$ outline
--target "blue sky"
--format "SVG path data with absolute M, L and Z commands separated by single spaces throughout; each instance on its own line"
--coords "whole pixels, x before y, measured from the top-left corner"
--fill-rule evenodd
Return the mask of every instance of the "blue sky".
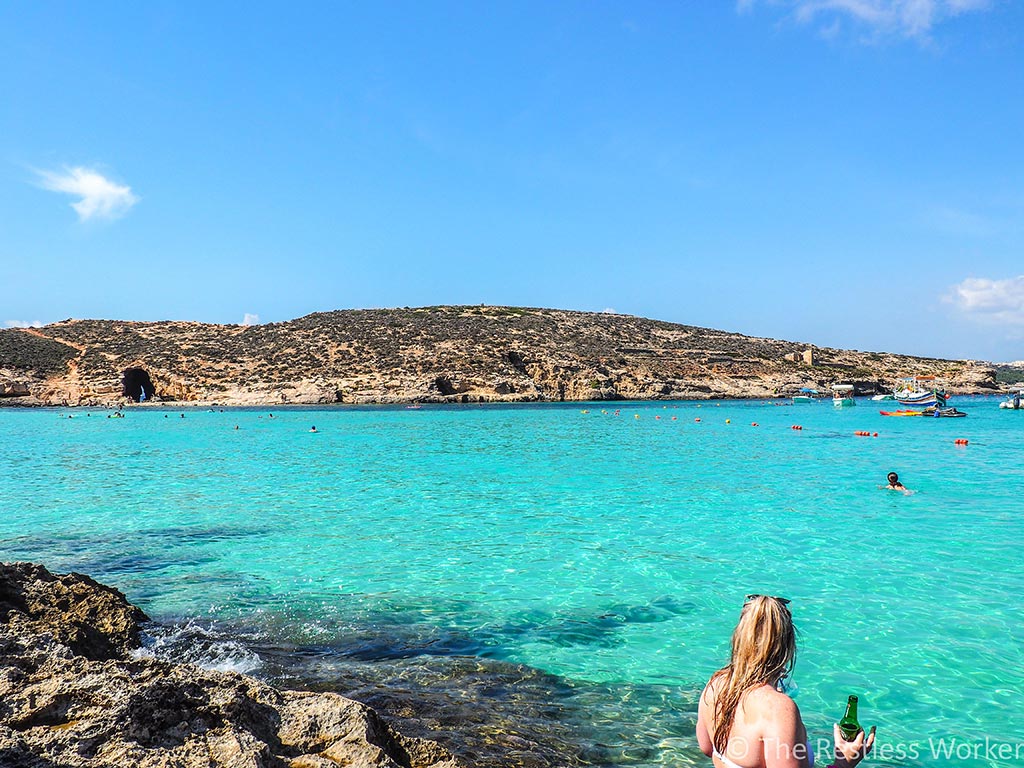
M 1024 8 L 1006 0 L 743 0 L 736 2 L 282 3 L 10 3 L 0 10 L 0 324 L 21 325 L 70 317 L 272 322 L 330 309 L 464 303 L 507 304 L 618 312 L 832 346 L 994 360 L 1024 359 Z

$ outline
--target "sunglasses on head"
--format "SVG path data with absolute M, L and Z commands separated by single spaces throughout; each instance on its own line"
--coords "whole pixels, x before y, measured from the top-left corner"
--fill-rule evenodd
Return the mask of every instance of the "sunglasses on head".
M 762 598 L 763 597 L 772 599 L 780 602 L 784 606 L 791 604 L 791 600 L 781 597 L 769 595 L 755 594 L 747 594 L 744 602 L 749 602 L 758 598 Z

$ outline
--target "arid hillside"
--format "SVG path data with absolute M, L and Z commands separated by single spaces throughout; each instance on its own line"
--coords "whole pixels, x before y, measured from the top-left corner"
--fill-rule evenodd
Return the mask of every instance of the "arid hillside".
M 283 323 L 249 326 L 172 322 L 70 320 L 38 328 L 0 330 L 0 393 L 5 401 L 57 405 L 107 405 L 135 400 L 230 404 L 446 402 L 764 397 L 789 394 L 807 385 L 824 390 L 834 382 L 854 383 L 862 393 L 888 388 L 902 375 L 937 375 L 939 383 L 959 392 L 995 389 L 995 371 L 987 364 L 831 349 L 621 315 L 526 308 L 478 306 L 443 306 L 411 309 L 349 310 L 313 314 Z

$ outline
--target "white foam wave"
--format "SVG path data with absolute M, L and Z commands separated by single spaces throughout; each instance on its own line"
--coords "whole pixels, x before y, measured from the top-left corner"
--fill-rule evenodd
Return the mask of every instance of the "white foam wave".
M 142 646 L 132 653 L 135 658 L 151 658 L 178 663 L 192 663 L 206 670 L 227 672 L 250 673 L 262 667 L 262 661 L 256 653 L 237 640 L 220 636 L 214 629 L 190 620 L 186 623 L 171 625 L 151 625 L 146 627 L 141 635 Z

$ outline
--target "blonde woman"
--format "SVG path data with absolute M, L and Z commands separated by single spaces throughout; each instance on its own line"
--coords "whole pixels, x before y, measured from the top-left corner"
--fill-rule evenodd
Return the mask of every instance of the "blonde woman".
M 792 669 L 796 653 L 796 635 L 786 598 L 749 594 L 733 634 L 730 663 L 713 675 L 700 696 L 697 727 L 697 736 L 702 751 L 713 760 L 716 768 L 810 768 L 815 762 L 806 730 L 795 702 L 780 690 L 782 680 Z M 836 724 L 834 730 L 836 758 L 829 768 L 853 768 L 871 751 L 875 736 L 874 726 L 866 739 L 862 730 L 853 741 L 844 740 Z

